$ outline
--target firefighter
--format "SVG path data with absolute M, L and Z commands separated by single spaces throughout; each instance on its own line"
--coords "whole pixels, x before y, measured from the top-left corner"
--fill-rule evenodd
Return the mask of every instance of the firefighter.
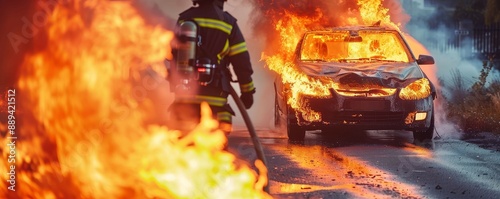
M 223 11 L 223 5 L 226 0 L 193 0 L 193 6 L 180 14 L 177 23 L 178 25 L 188 21 L 193 21 L 197 28 L 197 37 L 194 38 L 197 46 L 195 60 L 189 62 L 193 65 L 200 64 L 213 65 L 213 67 L 202 68 L 197 68 L 193 71 L 198 72 L 214 71 L 210 76 L 201 78 L 199 73 L 196 77 L 200 80 L 203 79 L 203 83 L 199 81 L 195 89 L 188 85 L 179 90 L 178 85 L 174 85 L 174 91 L 176 95 L 174 102 L 170 108 L 170 119 L 177 129 L 188 131 L 194 127 L 199 121 L 200 113 L 200 106 L 201 102 L 207 102 L 210 106 L 215 117 L 219 122 L 219 128 L 228 134 L 232 129 L 232 116 L 236 115 L 227 102 L 227 98 L 229 94 L 230 90 L 231 73 L 229 69 L 229 64 L 233 65 L 233 70 L 238 80 L 241 93 L 240 98 L 247 110 L 253 105 L 253 95 L 256 90 L 251 76 L 253 73 L 249 55 L 244 38 L 236 22 L 237 20 L 228 13 Z M 174 58 L 178 54 L 181 49 L 173 49 Z M 196 124 L 190 123 L 194 117 Z

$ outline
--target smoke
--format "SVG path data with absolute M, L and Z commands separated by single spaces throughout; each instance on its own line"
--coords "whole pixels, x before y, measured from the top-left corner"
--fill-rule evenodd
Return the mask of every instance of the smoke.
M 188 0 L 167 0 L 169 1 L 161 0 L 140 0 L 148 3 L 145 4 L 149 4 L 151 6 L 157 6 L 163 13 L 166 19 L 170 21 L 171 27 L 169 28 L 173 29 L 175 24 L 175 22 L 180 13 L 189 8 L 192 4 L 192 2 Z
M 246 0 L 229 0 L 225 5 L 224 9 L 238 20 L 237 23 L 245 38 L 248 50 L 250 54 L 251 61 L 254 72 L 252 76 L 256 88 L 256 92 L 254 95 L 254 104 L 251 108 L 247 110 L 254 126 L 258 129 L 268 129 L 274 126 L 273 119 L 274 121 L 274 91 L 273 82 L 275 77 L 265 66 L 263 61 L 261 61 L 261 54 L 264 50 L 266 43 L 263 38 L 253 34 L 253 28 L 251 25 L 251 20 L 253 5 L 249 4 Z M 232 119 L 236 130 L 245 127 L 244 121 L 236 108 L 234 100 L 229 99 L 231 105 L 235 110 L 237 116 Z M 239 87 L 236 83 L 231 85 L 235 88 L 238 94 L 239 92 Z
M 437 78 L 433 80 L 433 84 L 441 84 L 439 96 L 436 102 L 436 110 L 437 114 L 436 127 L 439 134 L 445 138 L 459 138 L 462 134 L 455 123 L 449 120 L 446 116 L 446 112 L 444 104 L 444 97 L 450 99 L 456 91 L 458 85 L 465 89 L 470 88 L 480 73 L 482 61 L 476 57 L 469 54 L 465 54 L 465 52 L 470 52 L 473 47 L 471 39 L 467 31 L 461 31 L 454 27 L 449 26 L 450 22 L 446 22 L 446 13 L 441 5 L 434 5 L 431 7 L 423 7 L 423 5 L 415 4 L 407 7 L 412 8 L 411 17 L 414 19 L 408 24 L 408 28 L 412 35 L 428 48 L 436 63 L 435 67 Z M 450 45 L 450 40 L 456 36 L 459 38 L 459 46 Z M 437 18 L 444 21 L 441 23 L 437 22 Z M 463 36 L 457 34 L 464 34 Z
M 261 37 L 253 36 L 249 18 L 253 9 L 252 5 L 243 0 L 232 0 L 225 3 L 224 10 L 228 12 L 238 20 L 238 25 L 242 32 L 245 38 L 251 59 L 252 66 L 254 70 L 254 75 L 252 76 L 257 91 L 254 95 L 254 104 L 252 108 L 247 110 L 255 127 L 259 129 L 268 129 L 272 123 L 273 117 L 274 100 L 268 100 L 273 98 L 274 88 L 272 88 L 274 77 L 260 60 L 260 55 L 265 45 L 265 42 Z M 187 0 L 171 0 L 167 1 L 161 0 L 142 0 L 143 4 L 142 5 L 146 7 L 157 7 L 163 14 L 166 19 L 167 29 L 173 30 L 174 26 L 179 14 L 192 6 L 192 2 Z M 244 128 L 244 122 L 234 102 L 230 96 L 229 99 L 229 103 L 236 113 L 236 117 L 233 118 L 234 129 Z M 239 88 L 238 84 L 234 83 L 232 85 L 239 94 Z M 171 99 L 168 99 L 170 104 Z
M 432 55 L 435 59 L 437 67 L 437 76 L 446 83 L 451 81 L 452 77 L 450 71 L 457 69 L 463 74 L 467 74 L 468 78 L 477 77 L 479 74 L 480 68 L 477 67 L 482 65 L 482 61 L 474 57 L 462 54 L 464 50 L 473 48 L 470 38 L 466 37 L 458 48 L 454 48 L 447 44 L 450 38 L 456 34 L 454 28 L 451 28 L 443 24 L 433 25 L 432 24 L 436 19 L 437 15 L 442 14 L 436 9 L 438 8 L 427 8 L 425 12 L 413 12 L 412 17 L 418 19 L 418 21 L 413 21 L 407 26 L 413 36 L 420 41 L 423 45 L 427 46 Z M 471 85 L 472 85 L 473 81 L 465 81 Z
M 340 1 L 322 0 L 299 0 L 295 1 L 281 0 L 268 1 L 266 0 L 251 0 L 250 2 L 254 7 L 250 21 L 254 31 L 255 36 L 265 39 L 268 45 L 266 51 L 272 52 L 278 41 L 278 34 L 273 26 L 273 20 L 281 18 L 288 14 L 302 18 L 314 19 L 314 23 L 304 23 L 305 28 L 310 29 L 318 29 L 327 27 L 342 26 L 347 25 L 362 24 L 371 25 L 377 21 L 368 22 L 364 21 L 360 15 L 358 2 L 372 4 L 378 1 L 370 0 L 348 1 L 338 0 Z M 387 0 L 382 2 L 382 6 L 389 10 L 385 10 L 395 24 L 404 26 L 410 19 L 408 15 L 404 13 L 398 0 Z M 374 8 L 375 14 L 385 14 L 384 11 L 378 11 Z

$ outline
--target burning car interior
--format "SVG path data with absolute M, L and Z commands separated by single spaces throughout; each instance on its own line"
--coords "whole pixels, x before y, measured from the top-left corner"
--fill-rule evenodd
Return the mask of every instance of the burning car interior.
M 394 31 L 366 31 L 361 30 L 357 31 L 319 32 L 307 34 L 304 38 L 301 51 L 300 60 L 305 61 L 345 62 L 371 62 L 375 61 L 402 62 L 409 62 L 412 58 L 409 56 L 408 51 L 401 43 L 400 38 L 396 36 Z

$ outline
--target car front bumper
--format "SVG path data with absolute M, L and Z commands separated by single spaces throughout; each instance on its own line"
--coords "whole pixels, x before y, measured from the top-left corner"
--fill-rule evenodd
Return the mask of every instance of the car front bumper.
M 306 129 L 331 128 L 341 128 L 371 130 L 401 130 L 422 131 L 427 130 L 430 126 L 433 113 L 433 96 L 418 100 L 402 100 L 396 95 L 379 98 L 347 97 L 336 94 L 329 98 L 321 99 L 304 96 L 303 100 L 307 100 L 311 110 L 321 113 L 321 121 L 317 121 L 311 122 L 304 120 L 299 111 L 296 115 L 294 111 L 289 112 L 289 117 L 296 117 L 298 125 Z

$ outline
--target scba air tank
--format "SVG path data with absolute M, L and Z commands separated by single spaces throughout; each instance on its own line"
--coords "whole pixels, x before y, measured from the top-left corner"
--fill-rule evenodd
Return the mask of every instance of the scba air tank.
M 178 52 L 176 62 L 177 60 L 177 71 L 179 75 L 186 76 L 190 79 L 190 76 L 195 75 L 194 65 L 196 57 L 197 33 L 197 25 L 192 21 L 185 21 L 180 23 L 178 29 L 178 36 L 180 42 L 178 46 Z

